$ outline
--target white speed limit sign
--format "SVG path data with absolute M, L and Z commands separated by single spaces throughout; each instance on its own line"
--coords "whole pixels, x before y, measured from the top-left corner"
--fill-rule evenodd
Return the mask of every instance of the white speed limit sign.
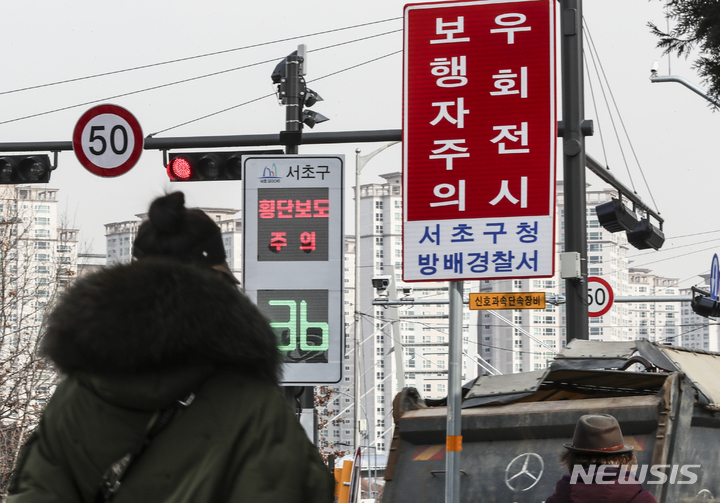
M 589 317 L 598 317 L 607 313 L 613 304 L 614 298 L 613 290 L 608 282 L 601 278 L 600 277 L 588 277 L 588 311 Z
M 138 121 L 130 112 L 123 108 L 115 105 L 105 104 L 93 108 L 84 113 L 76 125 L 73 134 L 73 149 L 80 163 L 89 171 L 96 175 L 103 177 L 113 177 L 121 175 L 130 170 L 138 161 L 143 149 L 143 137 L 141 128 Z

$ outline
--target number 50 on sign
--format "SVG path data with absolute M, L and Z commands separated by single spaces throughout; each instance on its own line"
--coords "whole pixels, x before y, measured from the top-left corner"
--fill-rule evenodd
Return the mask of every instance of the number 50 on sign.
M 599 317 L 607 313 L 612 306 L 614 300 L 614 296 L 612 288 L 608 282 L 601 278 L 592 276 L 588 278 L 588 311 L 589 317 Z
M 106 104 L 95 107 L 85 112 L 76 125 L 73 134 L 73 149 L 80 163 L 89 171 L 101 177 L 113 177 L 121 175 L 130 170 L 138 161 L 143 149 L 143 137 L 141 128 L 136 118 L 127 110 L 119 106 Z

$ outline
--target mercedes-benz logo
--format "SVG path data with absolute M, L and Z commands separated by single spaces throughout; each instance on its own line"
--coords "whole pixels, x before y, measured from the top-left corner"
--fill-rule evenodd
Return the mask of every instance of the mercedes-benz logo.
M 715 501 L 715 500 L 712 494 L 709 490 L 705 489 L 704 489 L 700 491 L 699 491 L 695 498 L 696 500 L 701 501 L 699 500 Z
M 523 453 L 512 460 L 507 466 L 505 472 L 505 480 L 506 484 L 512 491 L 519 492 L 526 491 L 530 489 L 538 483 L 544 470 L 544 463 L 542 457 L 535 453 Z

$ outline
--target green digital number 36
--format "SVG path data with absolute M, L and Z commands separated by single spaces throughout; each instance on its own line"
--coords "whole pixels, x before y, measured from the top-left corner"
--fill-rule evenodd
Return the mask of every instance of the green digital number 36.
M 271 327 L 275 329 L 281 329 L 289 334 L 288 340 L 287 344 L 279 346 L 280 351 L 292 351 L 297 349 L 299 336 L 299 342 L 300 350 L 305 351 L 327 351 L 329 347 L 329 327 L 327 322 L 311 322 L 307 320 L 307 301 L 300 301 L 299 320 L 298 317 L 298 303 L 294 300 L 271 300 L 267 303 L 272 306 L 285 306 L 289 308 L 289 319 L 284 322 L 271 322 Z M 309 336 L 312 329 L 319 329 L 320 333 L 320 344 L 310 344 Z

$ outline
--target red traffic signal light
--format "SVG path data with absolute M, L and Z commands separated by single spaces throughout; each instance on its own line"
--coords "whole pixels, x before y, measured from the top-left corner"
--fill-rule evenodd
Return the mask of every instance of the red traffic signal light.
M 241 159 L 241 153 L 184 153 L 171 155 L 167 168 L 168 175 L 172 181 L 201 181 L 224 180 L 240 180 L 242 168 Z
M 48 155 L 17 155 L 13 156 L 0 156 L 0 184 L 46 183 L 49 182 L 52 169 L 51 163 Z
M 187 153 L 171 154 L 166 168 L 170 181 L 203 181 L 226 180 L 242 180 L 242 155 L 251 155 L 269 154 L 273 155 L 282 154 L 282 150 L 273 150 L 271 151 L 217 152 Z

